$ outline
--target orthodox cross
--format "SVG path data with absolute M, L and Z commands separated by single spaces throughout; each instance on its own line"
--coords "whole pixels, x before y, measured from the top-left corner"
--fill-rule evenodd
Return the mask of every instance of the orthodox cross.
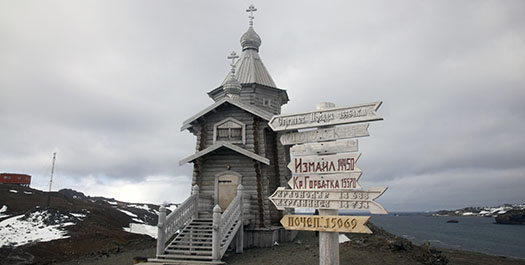
M 230 64 L 232 68 L 231 70 L 233 74 L 235 71 L 235 59 L 239 58 L 239 56 L 234 52 L 236 51 L 232 51 L 232 52 L 227 58 L 232 60 L 231 64 Z
M 253 12 L 257 11 L 257 9 L 252 5 L 250 5 L 248 9 L 247 8 L 246 12 L 250 12 L 249 19 L 250 17 L 250 26 L 253 26 L 253 18 L 254 20 Z

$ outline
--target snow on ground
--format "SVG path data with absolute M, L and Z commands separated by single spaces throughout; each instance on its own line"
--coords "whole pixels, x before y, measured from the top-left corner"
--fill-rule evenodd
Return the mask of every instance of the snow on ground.
M 8 206 L 4 205 L 0 208 L 0 218 L 1 218 L 9 216 L 10 215 L 2 214 L 7 211 L 7 207 Z
M 18 192 L 17 190 L 9 190 L 9 192 L 15 193 L 19 193 Z
M 33 192 L 25 191 L 24 190 L 24 194 L 31 195 L 32 193 Z
M 174 204 L 170 204 L 172 205 L 166 206 L 166 209 L 168 209 L 173 212 L 178 206 L 179 205 Z
M 119 208 L 116 209 L 126 214 L 131 217 L 137 218 L 139 217 L 135 214 L 131 212 L 121 209 L 117 209 Z
M 339 243 L 342 243 L 350 241 L 350 240 L 346 235 L 342 234 L 340 234 L 338 240 L 339 238 Z
M 51 217 L 47 211 L 37 211 L 32 213 L 27 218 L 23 215 L 14 216 L 0 222 L 0 247 L 9 246 L 20 246 L 32 242 L 39 241 L 43 242 L 48 241 L 65 238 L 68 238 L 67 232 L 63 229 L 65 226 L 74 225 L 75 223 L 71 222 L 67 222 L 51 225 L 46 224 L 45 220 Z
M 157 237 L 158 227 L 154 226 L 143 224 L 130 223 L 130 227 L 129 228 L 125 227 L 122 229 L 127 232 L 138 234 L 148 235 L 149 236 L 156 239 Z
M 145 222 L 137 218 L 132 218 L 132 221 L 134 221 L 138 223 L 143 223 Z
M 150 207 L 149 206 L 145 204 L 141 205 L 133 204 L 129 204 L 126 206 L 135 208 L 140 209 L 142 209 L 147 211 L 151 211 Z
M 80 220 L 83 220 L 81 219 L 86 217 L 86 214 L 78 213 L 70 213 L 70 214 Z
M 112 205 L 117 205 L 118 203 L 117 202 L 109 201 L 106 200 L 106 202 Z

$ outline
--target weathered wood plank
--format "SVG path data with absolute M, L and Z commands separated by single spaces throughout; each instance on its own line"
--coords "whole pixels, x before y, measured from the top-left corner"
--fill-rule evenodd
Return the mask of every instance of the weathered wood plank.
M 352 173 L 334 174 L 306 175 L 304 176 L 294 176 L 289 180 L 287 184 L 293 189 L 315 190 L 332 189 L 362 189 L 358 181 L 359 177 L 361 176 L 362 172 L 350 172 Z
M 294 156 L 316 155 L 325 154 L 331 154 L 349 152 L 358 152 L 358 143 L 357 139 L 344 139 L 346 140 L 341 140 L 325 142 L 317 143 L 307 143 L 298 145 L 294 145 L 290 150 Z
M 272 117 L 268 124 L 275 131 L 292 130 L 325 126 L 331 126 L 340 124 L 344 124 L 382 120 L 383 118 L 377 115 L 376 111 L 383 102 L 372 102 L 374 103 L 363 104 L 347 107 L 326 109 L 301 113 L 282 115 L 276 115 Z
M 347 154 L 326 155 L 320 156 L 312 156 L 294 157 L 290 163 L 288 164 L 288 168 L 295 174 L 299 174 L 328 173 L 335 173 L 358 172 L 362 172 L 355 164 L 359 157 L 360 157 L 360 153 L 349 153 Z
M 284 145 L 288 145 L 305 143 L 326 141 L 349 138 L 364 137 L 369 136 L 368 128 L 370 124 L 366 123 L 348 126 L 336 127 L 313 130 L 301 132 L 295 132 L 283 134 L 280 138 L 281 143 Z
M 368 190 L 330 190 L 316 191 L 300 190 L 286 189 L 283 187 L 279 187 L 269 198 L 276 207 L 281 210 L 288 208 L 300 208 L 323 209 L 336 209 L 359 210 L 363 210 L 378 214 L 387 214 L 386 210 L 379 204 L 373 200 L 380 196 L 386 191 L 387 187 L 379 187 Z

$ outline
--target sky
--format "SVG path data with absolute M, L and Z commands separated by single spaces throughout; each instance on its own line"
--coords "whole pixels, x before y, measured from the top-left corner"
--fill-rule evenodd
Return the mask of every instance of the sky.
M 525 28 L 525 1 L 196 1 L 0 1 L 0 171 L 32 174 L 32 187 L 48 190 L 53 152 L 57 154 L 52 190 L 71 188 L 93 196 L 104 196 L 131 202 L 182 202 L 190 193 L 192 164 L 178 166 L 178 161 L 194 153 L 196 138 L 187 131 L 180 131 L 183 121 L 214 102 L 205 93 L 219 86 L 229 71 L 228 56 L 232 50 L 241 53 L 239 39 L 248 27 L 247 6 L 256 5 L 254 28 L 263 40 L 259 54 L 278 87 L 287 90 L 291 101 L 281 109 L 283 114 L 314 110 L 319 102 L 332 102 L 341 107 L 378 101 L 384 101 L 378 113 L 385 120 L 370 123 L 369 137 L 359 139 L 360 158 L 357 164 L 364 172 L 359 181 L 364 188 L 388 186 L 387 192 L 376 200 L 389 211 L 421 211 L 460 208 L 470 206 L 495 206 L 505 203 L 525 203 Z

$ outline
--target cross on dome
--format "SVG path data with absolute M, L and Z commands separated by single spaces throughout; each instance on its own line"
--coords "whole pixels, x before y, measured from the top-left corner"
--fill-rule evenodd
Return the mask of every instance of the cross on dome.
M 250 5 L 248 9 L 247 8 L 246 12 L 250 12 L 249 19 L 250 17 L 250 26 L 253 26 L 253 18 L 254 20 L 253 12 L 257 11 L 257 9 L 252 5 L 254 4 Z
M 233 73 L 235 73 L 235 59 L 239 58 L 239 57 L 236 53 L 235 51 L 232 51 L 230 55 L 226 58 L 232 60 L 231 64 L 230 64 L 232 68 L 231 71 Z

